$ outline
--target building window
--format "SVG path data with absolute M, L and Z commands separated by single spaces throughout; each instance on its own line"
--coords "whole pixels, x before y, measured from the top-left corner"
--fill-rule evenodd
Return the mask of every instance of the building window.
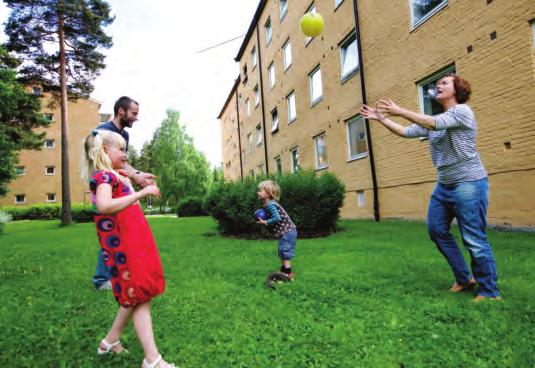
M 295 92 L 293 91 L 286 97 L 287 102 L 288 116 L 288 122 L 289 124 L 293 122 L 296 118 L 296 111 Z
M 274 63 L 272 62 L 268 68 L 268 74 L 269 84 L 269 88 L 272 89 L 274 87 L 275 83 L 275 74 Z
M 55 175 L 55 166 L 47 166 L 45 170 L 45 175 Z
M 294 148 L 290 151 L 291 155 L 291 167 L 292 173 L 296 173 L 299 168 L 299 154 L 297 146 L 296 148 Z
M 256 108 L 259 104 L 260 100 L 260 94 L 259 89 L 257 84 L 254 88 L 255 105 Z
M 247 151 L 248 153 L 252 153 L 252 135 L 250 132 L 247 136 Z
M 271 132 L 273 133 L 277 131 L 278 131 L 279 121 L 277 108 L 276 108 L 271 112 L 272 122 L 272 127 Z
M 441 9 L 447 5 L 448 0 L 409 0 L 411 13 L 412 22 L 412 26 L 415 27 L 422 23 Z
M 312 106 L 313 105 L 320 101 L 323 96 L 322 87 L 322 83 L 321 70 L 319 65 L 309 74 L 309 77 L 311 102 Z
M 340 45 L 341 76 L 341 80 L 344 81 L 354 74 L 359 67 L 358 53 L 357 46 L 357 42 L 355 33 L 354 32 L 344 40 Z
M 26 174 L 25 170 L 25 166 L 16 166 L 15 168 L 15 172 L 17 176 L 25 175 Z
M 57 201 L 56 197 L 56 194 L 54 193 L 47 193 L 47 202 L 55 202 Z
M 42 92 L 41 88 L 37 87 L 33 87 L 33 94 L 36 96 L 41 96 L 41 92 Z
M 257 64 L 257 60 L 256 47 L 253 47 L 252 51 L 251 52 L 251 61 L 252 69 L 254 69 L 255 68 Z
M 44 147 L 48 149 L 51 149 L 55 147 L 55 143 L 54 139 L 46 139 L 44 142 Z
M 290 67 L 292 63 L 292 59 L 291 44 L 289 38 L 283 46 L 283 53 L 284 69 L 286 70 Z
M 277 174 L 281 174 L 282 172 L 282 167 L 281 158 L 282 157 L 278 156 L 274 158 L 275 164 L 275 166 Z
M 251 169 L 249 172 L 249 176 L 251 176 L 254 180 L 254 169 Z
M 21 204 L 25 203 L 25 194 L 16 194 L 15 197 L 15 203 L 17 204 Z
M 430 115 L 434 115 L 439 114 L 444 112 L 442 105 L 435 101 L 436 87 L 436 82 L 445 75 L 451 73 L 455 73 L 455 66 L 453 65 L 445 68 L 425 79 L 418 84 L 419 97 L 420 103 L 420 111 L 425 114 Z
M 265 31 L 265 37 L 266 47 L 271 42 L 272 36 L 272 30 L 270 18 L 267 20 L 264 27 Z
M 54 122 L 54 114 L 50 113 L 45 113 L 44 115 L 46 119 L 50 121 L 50 122 Z
M 259 164 L 258 169 L 259 175 L 263 175 L 264 173 L 264 164 Z
M 307 10 L 305 13 L 315 14 L 317 13 L 316 8 L 314 4 L 312 4 Z M 310 37 L 306 36 L 305 39 L 305 44 L 308 45 L 311 41 L 313 38 L 314 37 Z
M 243 82 L 241 83 L 246 84 L 248 80 L 247 68 L 247 65 L 244 65 L 243 68 Z
M 258 126 L 257 124 L 256 131 L 257 139 L 256 143 L 258 147 L 259 146 L 262 144 L 262 131 L 260 123 Z
M 288 1 L 286 0 L 279 0 L 280 15 L 280 19 L 281 23 L 287 13 L 288 11 Z
M 342 0 L 336 0 L 334 1 L 335 3 L 335 9 L 344 1 Z
M 316 137 L 315 140 L 316 165 L 316 169 L 322 169 L 327 167 L 328 166 L 327 159 L 326 144 L 325 139 L 325 134 Z
M 364 191 L 360 190 L 359 190 L 355 193 L 357 193 L 357 199 L 358 207 L 361 208 L 365 207 L 365 196 Z
M 245 102 L 246 112 L 247 116 L 250 116 L 251 115 L 250 104 L 249 98 L 247 98 Z
M 534 19 L 530 21 L 531 25 L 533 37 L 533 45 L 535 48 L 535 19 Z
M 347 121 L 348 140 L 349 158 L 350 160 L 360 158 L 366 156 L 368 151 L 367 144 L 366 132 L 365 128 L 364 119 L 359 115 Z

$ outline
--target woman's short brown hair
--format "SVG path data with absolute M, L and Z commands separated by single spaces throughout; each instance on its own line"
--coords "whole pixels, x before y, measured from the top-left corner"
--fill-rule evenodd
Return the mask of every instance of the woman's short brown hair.
M 469 82 L 463 78 L 457 75 L 450 73 L 439 79 L 443 79 L 447 77 L 451 77 L 453 78 L 455 93 L 456 101 L 459 103 L 465 103 L 469 100 L 471 93 L 471 87 Z

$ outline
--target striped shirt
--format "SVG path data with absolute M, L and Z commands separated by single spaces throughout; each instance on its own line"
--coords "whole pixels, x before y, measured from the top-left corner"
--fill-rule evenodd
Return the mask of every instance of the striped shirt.
M 409 138 L 422 137 L 428 137 L 431 157 L 437 172 L 437 179 L 439 183 L 446 184 L 478 180 L 487 177 L 487 173 L 483 165 L 476 147 L 477 125 L 474 114 L 467 104 L 457 104 L 443 113 L 433 116 L 437 130 L 426 129 L 416 124 L 409 125 L 405 136 Z
M 266 221 L 267 225 L 271 226 L 274 225 L 273 231 L 274 231 L 276 237 L 279 238 L 291 231 L 296 229 L 295 225 L 289 216 L 284 209 L 279 203 L 274 200 L 271 200 L 264 206 L 269 214 L 269 217 Z

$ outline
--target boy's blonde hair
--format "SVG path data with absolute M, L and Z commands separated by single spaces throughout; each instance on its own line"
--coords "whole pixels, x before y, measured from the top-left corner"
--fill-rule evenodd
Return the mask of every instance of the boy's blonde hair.
M 113 169 L 111 161 L 104 149 L 104 147 L 117 146 L 121 148 L 126 148 L 126 142 L 120 134 L 106 130 L 98 130 L 94 129 L 86 138 L 84 144 L 84 150 L 85 154 L 84 167 L 82 171 L 82 177 L 84 181 L 88 182 L 94 173 L 99 170 L 103 170 L 110 171 L 117 175 L 117 172 Z
M 279 201 L 280 199 L 280 189 L 279 185 L 275 182 L 270 180 L 265 180 L 267 181 L 262 181 L 258 186 L 258 190 L 263 189 L 270 198 Z

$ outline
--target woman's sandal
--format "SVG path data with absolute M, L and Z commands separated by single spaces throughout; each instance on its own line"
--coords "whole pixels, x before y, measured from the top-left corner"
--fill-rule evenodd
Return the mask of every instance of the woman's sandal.
M 102 339 L 100 344 L 97 350 L 97 354 L 100 355 L 107 354 L 111 352 L 118 354 L 128 353 L 128 351 L 127 350 L 123 348 L 123 350 L 119 352 L 113 351 L 113 347 L 120 345 L 120 339 L 115 342 L 110 344 L 104 339 Z M 104 349 L 101 348 L 100 345 L 104 345 Z
M 162 361 L 162 357 L 160 354 L 155 360 L 153 363 L 149 363 L 145 358 L 143 361 L 142 368 L 157 368 L 159 367 L 159 363 Z M 172 368 L 178 368 L 178 367 L 171 363 L 166 363 Z

